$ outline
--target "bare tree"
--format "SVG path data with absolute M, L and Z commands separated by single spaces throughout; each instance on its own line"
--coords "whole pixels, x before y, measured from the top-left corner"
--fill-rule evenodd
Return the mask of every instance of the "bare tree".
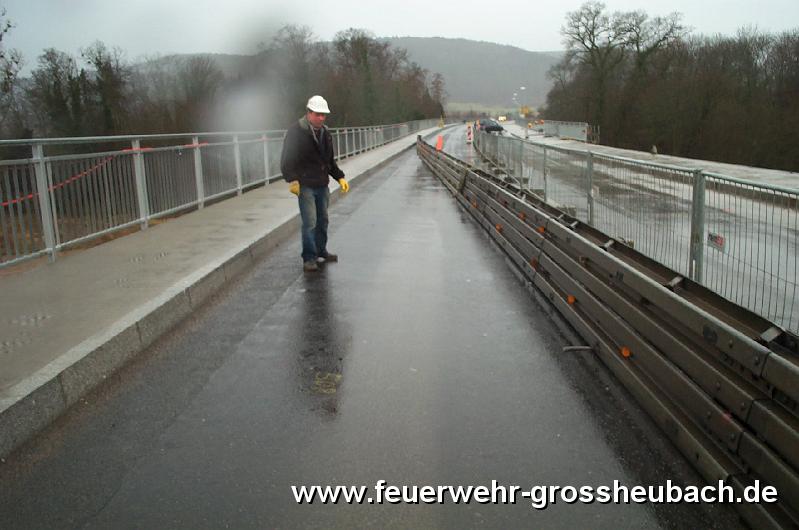
M 660 16 L 652 18 L 643 11 L 639 10 L 624 14 L 619 17 L 619 23 L 621 27 L 621 31 L 625 36 L 625 43 L 632 51 L 634 55 L 635 72 L 646 70 L 649 58 L 654 54 L 676 40 L 685 36 L 688 30 L 681 22 L 682 14 L 675 12 L 664 17 Z
M 179 92 L 175 65 L 176 60 L 168 58 L 154 56 L 148 58 L 141 64 L 131 70 L 128 113 L 131 132 L 151 133 L 166 132 L 172 132 L 177 130 L 177 106 L 179 98 Z
M 0 131 L 5 135 L 18 133 L 25 128 L 22 119 L 22 114 L 17 96 L 17 80 L 23 63 L 21 53 L 15 49 L 7 49 L 3 42 L 10 30 L 14 27 L 12 22 L 6 17 L 6 8 L 0 8 Z
M 6 8 L 0 8 L 0 66 L 2 78 L 0 80 L 0 90 L 4 93 L 9 92 L 18 74 L 22 64 L 22 60 L 21 53 L 17 50 L 13 49 L 7 50 L 2 42 L 14 25 L 6 16 Z
M 625 15 L 620 13 L 606 14 L 604 3 L 591 1 L 584 4 L 576 11 L 567 13 L 566 22 L 561 30 L 566 48 L 573 58 L 588 66 L 591 71 L 595 96 L 595 110 L 592 122 L 604 126 L 607 85 L 613 73 L 625 57 L 625 46 L 628 41 L 628 26 Z
M 178 73 L 178 85 L 180 92 L 180 99 L 178 103 L 178 128 L 188 130 L 202 130 L 208 126 L 218 93 L 223 84 L 224 76 L 210 56 L 195 56 L 185 60 Z
M 273 39 L 269 51 L 271 55 L 271 62 L 268 76 L 270 85 L 276 88 L 281 105 L 278 110 L 283 112 L 278 121 L 285 124 L 292 120 L 296 119 L 296 109 L 301 109 L 309 97 L 320 90 L 320 78 L 317 66 L 320 47 L 314 40 L 314 34 L 308 26 L 287 25 L 280 29 Z
M 564 32 L 571 40 L 571 46 L 563 61 L 548 72 L 555 82 L 547 97 L 546 118 L 592 121 L 601 116 L 603 142 L 613 145 L 647 150 L 654 144 L 664 153 L 797 171 L 799 165 L 799 67 L 799 30 L 777 35 L 763 34 L 751 28 L 740 30 L 736 36 L 690 37 L 677 14 L 652 18 L 640 11 L 606 15 L 601 4 L 586 4 L 579 11 L 569 14 Z M 613 57 L 612 61 L 603 61 L 603 57 Z
M 117 48 L 108 49 L 103 42 L 98 41 L 81 51 L 81 55 L 95 71 L 91 80 L 93 111 L 98 115 L 93 119 L 97 126 L 92 128 L 104 135 L 111 135 L 126 132 L 128 105 L 128 86 L 130 78 L 129 68 L 123 63 L 121 50 Z
M 51 48 L 45 50 L 38 60 L 38 67 L 33 71 L 29 95 L 34 105 L 39 131 L 49 136 L 79 136 L 89 131 L 85 120 L 87 103 L 88 83 L 85 71 L 79 70 L 75 58 L 65 53 Z
M 445 88 L 445 84 L 443 76 L 439 73 L 433 73 L 430 88 L 430 93 L 432 98 L 444 105 L 446 101 L 447 93 Z
M 639 10 L 619 15 L 619 23 L 626 38 L 625 44 L 631 55 L 628 78 L 624 80 L 620 90 L 622 98 L 618 102 L 618 116 L 611 128 L 605 127 L 606 135 L 609 131 L 617 142 L 622 142 L 631 116 L 641 111 L 640 100 L 644 94 L 647 75 L 651 60 L 656 54 L 684 36 L 688 30 L 680 23 L 682 16 L 679 12 L 665 16 L 651 17 L 643 11 Z

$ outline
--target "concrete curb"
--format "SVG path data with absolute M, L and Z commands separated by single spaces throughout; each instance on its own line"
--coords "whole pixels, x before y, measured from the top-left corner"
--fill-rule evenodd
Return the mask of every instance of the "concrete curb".
M 282 242 L 298 231 L 300 224 L 299 213 L 294 213 L 275 228 L 247 246 L 195 272 L 127 315 L 103 331 L 92 336 L 63 354 L 30 377 L 11 388 L 9 393 L 12 397 L 0 400 L 0 459 L 4 460 L 11 453 L 47 427 L 83 397 L 167 332 L 181 322 L 231 280 L 248 270 Z M 416 145 L 411 144 L 372 167 L 350 178 L 351 184 L 355 186 Z M 331 193 L 330 202 L 334 203 L 343 197 L 341 193 Z

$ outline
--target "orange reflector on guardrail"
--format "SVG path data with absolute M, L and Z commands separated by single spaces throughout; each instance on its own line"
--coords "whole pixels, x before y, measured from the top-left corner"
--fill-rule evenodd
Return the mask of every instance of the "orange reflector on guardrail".
M 576 303 L 576 298 L 572 295 L 568 295 L 567 298 L 567 303 L 570 305 L 574 305 L 575 301 Z
M 523 220 L 524 222 L 525 218 L 525 214 L 524 212 L 520 212 L 518 215 L 519 219 Z
M 499 223 L 495 225 L 496 230 L 501 233 L 503 228 L 501 224 L 499 224 Z
M 537 232 L 540 234 L 544 234 L 545 232 L 545 228 L 544 226 L 540 226 L 537 228 Z
M 621 356 L 625 358 L 629 358 L 631 355 L 631 350 L 627 347 L 625 346 L 620 349 Z

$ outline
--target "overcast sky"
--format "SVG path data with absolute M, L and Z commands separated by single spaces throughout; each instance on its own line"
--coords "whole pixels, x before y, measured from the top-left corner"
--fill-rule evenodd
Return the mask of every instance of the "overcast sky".
M 77 55 L 80 49 L 97 40 L 121 48 L 129 59 L 134 60 L 147 55 L 202 52 L 217 53 L 253 53 L 259 41 L 269 41 L 275 29 L 288 23 L 309 25 L 319 39 L 328 40 L 338 31 L 352 27 L 368 29 L 378 36 L 435 36 L 481 40 L 516 46 L 531 51 L 562 50 L 560 31 L 566 12 L 579 8 L 583 0 L 496 0 L 492 1 L 420 0 L 371 1 L 339 0 L 137 0 L 0 0 L 0 6 L 7 8 L 7 16 L 16 26 L 2 42 L 5 46 L 22 50 L 28 72 L 43 49 L 51 47 Z M 684 14 L 684 22 L 698 34 L 733 34 L 742 26 L 754 26 L 765 31 L 778 31 L 799 27 L 799 0 L 685 0 L 655 1 L 607 0 L 606 4 L 611 11 L 642 9 L 655 16 L 677 11 Z

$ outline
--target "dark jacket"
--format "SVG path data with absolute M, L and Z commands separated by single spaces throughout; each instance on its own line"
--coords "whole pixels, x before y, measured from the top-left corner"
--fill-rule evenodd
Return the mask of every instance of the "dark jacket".
M 344 173 L 335 163 L 332 136 L 327 128 L 323 126 L 322 140 L 320 145 L 317 141 L 318 131 L 315 136 L 305 116 L 289 127 L 284 140 L 281 158 L 281 171 L 284 179 L 288 182 L 298 180 L 302 186 L 319 187 L 327 187 L 329 176 L 337 180 L 344 177 Z

